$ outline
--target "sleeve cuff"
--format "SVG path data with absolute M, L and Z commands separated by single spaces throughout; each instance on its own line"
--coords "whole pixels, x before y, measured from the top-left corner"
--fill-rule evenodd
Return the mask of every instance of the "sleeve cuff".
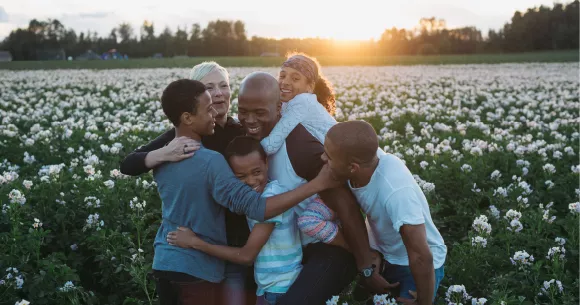
M 408 219 L 400 220 L 393 224 L 393 227 L 399 234 L 401 226 L 406 225 L 404 224 L 411 225 L 417 225 L 424 224 L 425 222 L 424 218 L 417 218 L 413 219 Z

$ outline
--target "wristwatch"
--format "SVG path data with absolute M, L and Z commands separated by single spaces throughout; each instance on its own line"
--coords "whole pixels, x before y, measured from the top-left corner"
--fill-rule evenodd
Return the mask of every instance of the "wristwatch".
M 372 267 L 364 268 L 358 273 L 361 275 L 365 278 L 370 278 L 372 276 L 373 272 L 376 267 L 375 263 L 370 266 Z

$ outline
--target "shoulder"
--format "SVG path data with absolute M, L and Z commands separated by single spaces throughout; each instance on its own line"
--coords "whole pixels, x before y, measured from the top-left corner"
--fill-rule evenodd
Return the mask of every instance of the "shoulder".
M 392 154 L 387 154 L 378 157 L 380 158 L 380 163 L 377 169 L 381 177 L 389 182 L 395 189 L 399 189 L 407 186 L 411 186 L 416 182 L 412 174 L 407 167 L 404 161 L 398 157 Z
M 262 197 L 271 197 L 288 191 L 288 189 L 281 184 L 276 180 L 273 180 L 268 183 L 265 188 L 262 194 Z

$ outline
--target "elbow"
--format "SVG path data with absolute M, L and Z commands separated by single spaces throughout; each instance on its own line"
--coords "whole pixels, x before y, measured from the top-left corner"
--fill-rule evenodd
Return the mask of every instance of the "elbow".
M 239 263 L 246 266 L 252 266 L 254 263 L 256 256 L 246 252 L 242 251 L 240 254 L 240 259 Z
M 418 253 L 409 254 L 409 265 L 416 266 L 421 270 L 428 270 L 433 269 L 433 257 L 431 252 L 427 249 L 426 251 L 422 251 Z

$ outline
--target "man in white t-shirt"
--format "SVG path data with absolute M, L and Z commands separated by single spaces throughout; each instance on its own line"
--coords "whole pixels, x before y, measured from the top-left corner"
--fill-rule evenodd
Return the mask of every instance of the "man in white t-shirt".
M 328 131 L 324 146 L 325 152 L 322 157 L 332 170 L 333 177 L 328 179 L 348 180 L 351 189 L 365 214 L 371 247 L 379 251 L 385 260 L 381 274 L 390 283 L 400 282 L 400 300 L 410 304 L 432 304 L 438 286 L 444 275 L 443 267 L 447 251 L 443 238 L 433 223 L 427 201 L 421 189 L 404 163 L 397 157 L 391 154 L 381 153 L 377 154 L 378 140 L 375 130 L 371 125 L 363 121 L 351 121 L 337 124 Z M 412 300 L 411 291 L 416 291 L 416 300 Z

